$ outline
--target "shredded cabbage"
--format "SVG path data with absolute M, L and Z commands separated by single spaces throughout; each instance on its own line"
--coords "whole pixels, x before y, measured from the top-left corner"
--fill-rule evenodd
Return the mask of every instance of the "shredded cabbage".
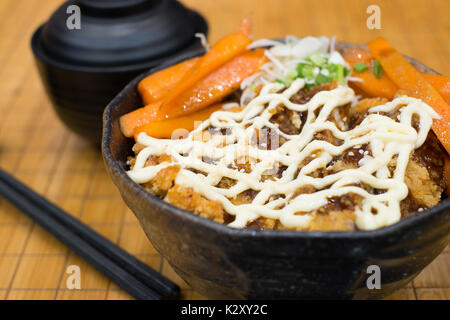
M 210 47 L 207 41 L 205 34 L 201 33 L 195 33 L 195 37 L 199 38 L 202 46 L 203 46 L 206 52 L 208 52 L 210 49 Z
M 279 82 L 287 86 L 297 78 L 303 78 L 308 86 L 335 78 L 345 85 L 350 81 L 359 81 L 352 77 L 349 71 L 350 67 L 339 52 L 335 50 L 336 37 L 309 37 L 299 38 L 289 35 L 284 40 L 260 39 L 255 41 L 248 46 L 249 49 L 266 48 L 265 54 L 269 61 L 260 68 L 260 72 L 249 77 L 240 84 L 243 91 L 241 98 L 241 104 L 245 104 L 255 96 L 253 89 L 259 85 L 274 82 Z M 299 65 L 306 66 L 310 65 L 310 67 L 304 68 L 307 75 L 299 74 Z M 347 72 L 342 76 L 342 70 Z M 330 67 L 335 67 L 332 71 Z

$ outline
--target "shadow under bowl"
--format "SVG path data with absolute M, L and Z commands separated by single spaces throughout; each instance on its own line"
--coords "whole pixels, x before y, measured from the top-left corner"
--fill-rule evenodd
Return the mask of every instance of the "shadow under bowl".
M 147 236 L 157 250 L 192 288 L 207 297 L 219 299 L 297 299 L 301 298 L 340 299 L 377 299 L 385 297 L 410 282 L 424 268 L 444 250 L 450 240 L 450 199 L 446 199 L 434 207 L 391 226 L 372 231 L 336 232 L 311 232 L 235 229 L 211 221 L 171 205 L 150 194 L 126 175 L 126 162 L 134 142 L 121 134 L 118 122 L 120 116 L 132 110 L 141 102 L 136 86 L 148 73 L 135 78 L 105 109 L 102 150 L 108 173 L 120 192 L 125 202 L 137 217 Z M 381 289 L 368 289 L 367 282 L 373 273 L 371 265 L 380 267 Z M 198 54 L 181 56 L 152 71 L 156 71 Z M 407 58 L 421 71 L 432 73 L 436 72 L 411 59 Z M 361 46 L 342 43 L 337 43 L 338 48 Z

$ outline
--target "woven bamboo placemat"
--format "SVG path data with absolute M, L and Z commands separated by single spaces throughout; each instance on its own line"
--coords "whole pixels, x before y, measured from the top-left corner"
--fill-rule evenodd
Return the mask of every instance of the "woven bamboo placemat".
M 186 299 L 203 298 L 180 279 L 149 243 L 134 216 L 122 201 L 118 192 L 107 176 L 99 151 L 69 132 L 58 120 L 52 110 L 37 73 L 29 45 L 29 40 L 34 29 L 45 20 L 62 1 L 56 0 L 1 0 L 0 5 L 0 83 L 0 166 L 22 181 L 154 268 L 178 283 L 182 289 L 182 297 Z M 185 0 L 185 4 L 199 10 L 210 22 L 210 41 L 214 42 L 234 28 L 245 15 L 252 14 L 256 37 L 278 37 L 286 34 L 303 35 L 337 35 L 338 38 L 357 43 L 383 35 L 403 52 L 445 74 L 450 74 L 450 41 L 449 37 L 450 23 L 447 15 L 450 10 L 450 2 L 446 0 L 339 1 L 257 0 Z M 132 298 L 110 281 L 68 250 L 6 201 L 0 198 L 0 299 L 127 299 Z M 409 299 L 450 299 L 450 250 L 448 248 L 411 283 L 390 298 Z M 367 6 L 377 4 L 381 9 L 382 30 L 367 30 Z M 78 265 L 81 270 L 81 290 L 66 290 L 67 269 L 68 265 Z

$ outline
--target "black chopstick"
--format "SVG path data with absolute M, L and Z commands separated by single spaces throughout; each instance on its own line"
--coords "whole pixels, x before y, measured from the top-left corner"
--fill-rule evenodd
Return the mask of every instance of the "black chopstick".
M 137 299 L 165 299 L 176 298 L 180 292 L 178 286 L 96 232 L 18 181 L 10 175 L 0 169 L 0 193 L 12 203 L 33 219 L 67 246 Z
M 0 180 L 4 181 L 19 192 L 35 203 L 47 213 L 51 215 L 56 219 L 94 247 L 116 262 L 121 266 L 127 270 L 134 276 L 151 288 L 153 288 L 163 296 L 167 298 L 176 298 L 179 294 L 179 289 L 177 285 L 149 267 L 119 247 L 64 211 L 18 181 L 4 171 L 0 169 Z

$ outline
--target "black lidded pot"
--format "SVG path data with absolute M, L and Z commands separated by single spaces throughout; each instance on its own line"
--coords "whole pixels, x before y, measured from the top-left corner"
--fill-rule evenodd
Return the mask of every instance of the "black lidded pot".
M 72 0 L 64 3 L 55 11 L 48 21 L 39 27 L 32 36 L 31 45 L 40 75 L 48 95 L 59 118 L 74 132 L 99 146 L 101 142 L 103 110 L 112 98 L 130 81 L 139 74 L 158 65 L 174 56 L 200 49 L 201 43 L 194 33 L 207 33 L 208 27 L 204 18 L 197 13 L 188 9 L 175 0 Z M 76 16 L 79 7 L 81 29 L 77 29 Z

